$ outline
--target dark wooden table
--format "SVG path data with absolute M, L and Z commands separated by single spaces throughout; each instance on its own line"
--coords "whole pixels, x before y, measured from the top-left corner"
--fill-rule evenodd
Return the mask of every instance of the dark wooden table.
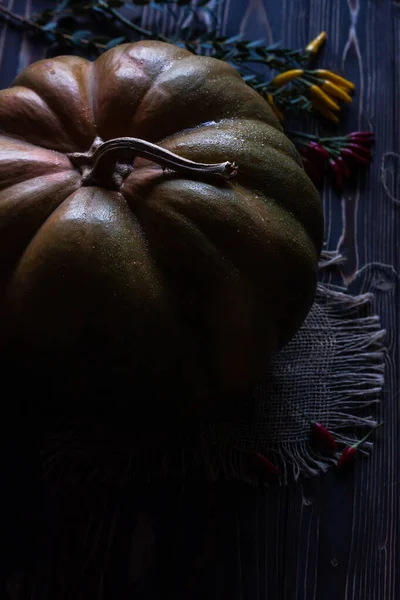
M 321 30 L 327 30 L 328 40 L 321 63 L 353 80 L 357 86 L 357 94 L 342 131 L 372 129 L 376 134 L 375 158 L 369 172 L 361 175 L 356 188 L 340 196 L 328 187 L 322 192 L 326 218 L 326 239 L 329 249 L 339 249 L 348 258 L 340 276 L 351 291 L 374 291 L 376 309 L 387 332 L 387 364 L 385 389 L 382 396 L 381 415 L 387 425 L 370 459 L 358 461 L 355 471 L 340 480 L 331 473 L 314 481 L 260 491 L 238 483 L 207 487 L 193 483 L 180 488 L 143 486 L 128 492 L 122 500 L 109 499 L 104 509 L 108 520 L 122 524 L 119 542 L 126 552 L 113 560 L 121 575 L 121 590 L 116 598 L 157 598 L 225 600 L 394 600 L 400 599 L 399 506 L 400 478 L 399 453 L 399 407 L 400 241 L 400 1 L 388 0 L 225 0 L 220 7 L 221 33 L 235 34 L 240 30 L 247 38 L 267 37 L 270 42 L 282 41 L 286 47 L 302 47 Z M 52 502 L 47 490 L 37 488 L 33 479 L 29 480 L 29 463 L 20 458 L 17 463 L 10 458 L 3 516 L 6 522 L 17 514 L 2 570 L 6 575 L 30 572 L 34 550 L 27 534 L 31 527 L 26 508 L 28 495 L 32 514 L 36 511 L 36 530 L 42 531 L 51 520 Z M 0 24 L 0 86 L 6 88 L 20 69 L 44 55 L 44 48 L 14 27 Z M 2 0 L 2 4 L 27 17 L 34 10 L 53 4 L 44 0 Z M 131 584 L 125 582 L 132 535 L 145 540 L 142 556 L 131 556 Z

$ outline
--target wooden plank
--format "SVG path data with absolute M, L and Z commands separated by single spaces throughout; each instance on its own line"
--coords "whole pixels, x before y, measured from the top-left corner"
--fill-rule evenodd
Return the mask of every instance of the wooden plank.
M 188 485 L 184 491 L 161 487 L 128 491 L 115 505 L 119 504 L 118 551 L 110 568 L 123 582 L 124 593 L 134 592 L 136 598 L 260 600 L 396 600 L 400 598 L 398 537 L 399 531 L 399 404 L 400 256 L 399 234 L 400 228 L 400 3 L 395 1 L 379 2 L 375 0 L 281 0 L 250 0 L 247 4 L 237 0 L 225 0 L 223 11 L 224 33 L 235 34 L 239 29 L 248 37 L 267 37 L 271 42 L 281 40 L 287 46 L 302 47 L 321 30 L 327 30 L 328 41 L 321 63 L 348 76 L 357 84 L 357 96 L 340 131 L 373 128 L 377 136 L 374 164 L 342 198 L 327 187 L 323 195 L 326 218 L 326 239 L 331 249 L 339 247 L 349 259 L 342 273 L 351 290 L 373 291 L 376 296 L 376 309 L 387 332 L 388 351 L 385 394 L 382 399 L 382 413 L 386 426 L 370 459 L 359 462 L 354 472 L 341 479 L 331 472 L 316 481 L 261 491 L 239 485 L 203 487 Z M 22 35 L 15 29 L 3 23 L 0 27 L 0 81 L 2 87 L 8 86 L 19 69 L 45 54 L 28 33 Z M 140 523 L 141 536 L 154 536 L 154 556 L 140 577 L 134 577 L 126 564 L 129 535 L 136 535 Z M 19 524 L 17 541 L 3 564 L 3 569 L 29 568 L 35 537 L 26 545 L 23 527 L 29 528 L 28 521 Z M 36 489 L 37 481 L 20 454 L 13 465 L 26 477 L 24 485 L 10 467 L 8 476 L 20 494 L 20 514 L 24 514 L 24 490 Z M 51 519 L 52 496 L 39 488 L 33 496 L 30 509 L 35 515 L 37 533 L 41 519 Z M 37 0 L 5 0 L 5 5 L 27 15 L 45 5 Z
M 399 194 L 398 132 L 399 107 L 395 99 L 399 97 L 399 6 L 394 3 L 379 4 L 354 0 L 334 3 L 314 1 L 300 3 L 288 0 L 281 7 L 282 31 L 272 30 L 274 39 L 283 39 L 286 46 L 302 46 L 322 29 L 328 32 L 328 41 L 323 57 L 323 63 L 338 72 L 343 72 L 357 84 L 358 96 L 349 111 L 347 123 L 340 127 L 344 131 L 373 128 L 377 135 L 374 163 L 370 171 L 360 177 L 356 187 L 346 192 L 342 200 L 330 189 L 326 189 L 323 196 L 327 218 L 326 235 L 331 250 L 338 245 L 349 259 L 342 274 L 353 290 L 373 290 L 376 295 L 376 309 L 388 331 L 387 385 L 382 404 L 383 416 L 389 424 L 370 460 L 360 462 L 354 474 L 343 481 L 330 474 L 314 484 L 285 490 L 268 492 L 268 507 L 272 496 L 275 502 L 275 513 L 265 513 L 268 529 L 271 522 L 276 524 L 276 514 L 281 506 L 285 506 L 285 520 L 268 540 L 266 564 L 272 564 L 276 554 L 286 557 L 281 572 L 269 582 L 269 595 L 273 598 L 295 599 L 344 598 L 351 600 L 362 598 L 373 600 L 398 598 L 400 593 L 396 576 L 399 559 L 396 537 L 398 530 L 398 494 L 399 466 L 398 437 L 395 433 L 398 422 L 398 374 L 399 289 L 397 275 L 400 271 L 400 255 L 398 246 L 399 210 L 389 202 L 381 180 L 381 162 L 386 152 L 394 152 L 387 157 L 388 181 L 395 199 Z M 277 3 L 265 1 L 263 5 L 269 22 L 277 22 Z

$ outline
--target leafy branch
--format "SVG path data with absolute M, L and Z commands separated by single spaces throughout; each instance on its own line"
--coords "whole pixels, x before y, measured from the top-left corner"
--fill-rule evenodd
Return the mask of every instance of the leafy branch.
M 103 44 L 83 37 L 78 40 L 74 35 L 54 26 L 50 27 L 48 25 L 53 25 L 52 21 L 44 25 L 40 25 L 39 22 L 35 22 L 13 12 L 2 5 L 0 5 L 0 16 L 2 16 L 9 21 L 18 23 L 23 27 L 36 33 L 42 36 L 46 42 L 56 42 L 62 45 L 69 43 L 72 45 L 81 45 L 88 48 L 93 44 L 98 52 L 107 50 L 107 44 Z
M 95 0 L 84 2 L 80 0 L 62 0 L 55 9 L 42 11 L 33 21 L 23 17 L 0 5 L 0 16 L 42 35 L 44 41 L 70 47 L 83 47 L 91 53 L 94 49 L 100 53 L 128 38 L 130 33 L 135 37 L 154 39 L 185 47 L 196 54 L 209 54 L 233 64 L 241 71 L 249 70 L 249 63 L 265 65 L 280 70 L 296 65 L 307 58 L 306 54 L 295 51 L 282 49 L 277 45 L 266 47 L 264 39 L 253 41 L 243 40 L 241 36 L 218 36 L 215 31 L 205 31 L 200 34 L 191 27 L 181 27 L 178 32 L 169 37 L 154 31 L 145 29 L 126 17 L 118 9 L 128 4 L 120 0 Z M 206 11 L 216 22 L 216 18 L 208 6 L 211 0 L 199 0 L 196 7 L 191 6 L 190 0 L 158 0 L 154 2 L 147 0 L 134 0 L 131 5 L 146 6 L 160 10 L 172 7 L 186 7 L 186 16 L 192 15 L 199 23 L 199 11 Z M 80 26 L 78 18 L 90 18 L 90 15 L 103 17 L 109 24 L 126 28 L 126 35 L 115 38 L 104 36 L 96 36 L 89 30 L 76 29 Z M 176 19 L 176 13 L 171 13 Z
M 321 34 L 303 50 L 282 49 L 279 44 L 267 45 L 265 39 L 253 40 L 244 40 L 241 35 L 229 36 L 218 35 L 215 27 L 213 31 L 201 30 L 201 11 L 212 15 L 216 26 L 216 18 L 209 7 L 210 0 L 198 0 L 196 5 L 192 6 L 190 0 L 160 0 L 156 2 L 147 0 L 134 0 L 131 5 L 143 6 L 172 11 L 173 18 L 178 19 L 172 8 L 184 7 L 184 17 L 193 17 L 190 25 L 176 22 L 176 32 L 169 37 L 142 27 L 117 10 L 127 4 L 121 0 L 61 0 L 54 9 L 42 11 L 33 21 L 23 17 L 0 5 L 0 15 L 40 34 L 47 43 L 60 46 L 60 50 L 76 48 L 97 55 L 123 42 L 146 38 L 172 43 L 196 54 L 213 56 L 230 64 L 237 69 L 247 84 L 266 98 L 280 120 L 284 120 L 282 111 L 301 112 L 310 112 L 314 110 L 332 122 L 339 122 L 336 112 L 340 109 L 338 100 L 352 101 L 349 95 L 352 84 L 343 78 L 336 77 L 329 71 L 312 71 L 306 68 L 310 58 L 317 53 L 325 40 L 325 33 Z M 117 37 L 97 35 L 87 28 L 82 29 L 82 19 L 88 20 L 93 28 L 99 18 L 103 20 L 99 26 L 110 25 L 117 30 Z M 259 67 L 267 67 L 282 74 L 267 80 Z M 324 78 L 319 77 L 323 72 Z
M 196 54 L 213 56 L 218 59 L 226 61 L 235 67 L 249 86 L 266 96 L 272 92 L 276 93 L 275 101 L 278 111 L 286 106 L 294 110 L 309 110 L 311 105 L 301 94 L 292 95 L 287 88 L 277 93 L 270 82 L 253 67 L 268 67 L 279 72 L 296 68 L 308 61 L 310 52 L 284 49 L 277 45 L 268 46 L 265 39 L 253 40 L 244 40 L 241 35 L 229 36 L 218 36 L 216 31 L 201 31 L 200 23 L 201 11 L 206 11 L 213 19 L 216 26 L 216 18 L 209 7 L 210 0 L 199 0 L 194 8 L 188 0 L 179 0 L 175 2 L 168 0 L 159 0 L 155 3 L 144 0 L 136 0 L 132 5 L 147 6 L 161 10 L 183 7 L 185 11 L 184 18 L 192 17 L 195 25 L 177 26 L 177 31 L 170 37 L 144 28 L 122 14 L 118 9 L 127 4 L 121 0 L 94 0 L 83 2 L 79 0 L 61 0 L 55 9 L 42 11 L 33 21 L 23 17 L 0 5 L 0 14 L 12 22 L 17 23 L 41 36 L 44 42 L 59 46 L 61 51 L 75 48 L 84 50 L 89 54 L 98 55 L 118 44 L 138 38 L 156 39 L 183 47 Z M 116 28 L 118 35 L 114 37 L 94 34 L 89 28 L 82 29 L 82 19 L 91 19 L 91 26 L 94 21 L 93 17 L 104 21 L 101 25 L 110 24 Z M 170 13 L 177 19 L 176 12 Z
M 317 56 L 327 36 L 323 31 L 303 49 L 297 50 L 282 48 L 280 44 L 268 45 L 265 39 L 247 40 L 240 35 L 224 36 L 218 34 L 217 18 L 210 5 L 212 0 L 197 0 L 194 5 L 192 0 L 133 0 L 129 3 L 119 0 L 60 0 L 54 9 L 44 11 L 30 19 L 17 14 L 0 4 L 0 18 L 31 31 L 38 36 L 58 53 L 68 51 L 96 56 L 123 42 L 149 39 L 167 42 L 186 49 L 195 54 L 215 57 L 232 65 L 240 74 L 245 82 L 265 98 L 280 121 L 284 122 L 284 113 L 314 113 L 337 125 L 343 104 L 351 103 L 354 86 L 350 81 L 326 69 L 311 69 L 311 60 Z M 310 175 L 323 172 L 320 168 L 314 169 L 314 165 L 324 157 L 338 182 L 349 178 L 349 171 L 346 160 L 355 160 L 347 151 L 355 148 L 342 148 L 340 153 L 327 143 L 321 145 L 318 137 L 308 140 L 306 148 L 299 135 L 287 133 L 302 152 L 304 164 Z M 168 37 L 156 31 L 143 28 L 134 17 L 129 18 L 119 9 L 136 7 L 147 7 L 161 12 L 166 11 L 175 22 L 172 34 Z M 359 165 L 368 163 L 371 157 L 363 154 L 355 162 Z M 277 72 L 271 79 L 266 76 L 265 68 Z M 313 143 L 319 145 L 319 153 Z M 210 32 L 210 18 L 213 27 Z

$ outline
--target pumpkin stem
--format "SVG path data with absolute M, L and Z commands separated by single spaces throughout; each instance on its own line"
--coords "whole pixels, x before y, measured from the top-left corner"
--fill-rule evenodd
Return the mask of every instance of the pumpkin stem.
M 211 176 L 218 176 L 227 180 L 237 175 L 238 165 L 229 161 L 212 164 L 195 162 L 184 158 L 155 144 L 138 138 L 123 137 L 104 141 L 97 137 L 88 152 L 82 153 L 77 152 L 66 154 L 72 163 L 79 168 L 82 174 L 82 185 L 99 185 L 112 189 L 119 189 L 126 178 L 133 170 L 133 161 L 137 156 L 151 160 L 159 164 L 165 169 L 169 169 L 190 175 Z

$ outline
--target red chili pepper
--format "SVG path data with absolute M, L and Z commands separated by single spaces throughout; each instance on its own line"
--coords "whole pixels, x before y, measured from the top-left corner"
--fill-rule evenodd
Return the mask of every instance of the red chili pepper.
M 361 155 L 364 155 L 370 159 L 372 157 L 370 149 L 356 143 L 351 143 L 347 145 L 347 148 L 354 150 L 357 153 L 361 153 Z
M 320 165 L 320 164 L 325 162 L 327 157 L 326 158 L 325 154 L 321 154 L 320 151 L 316 151 L 315 148 L 314 148 L 307 146 L 303 146 L 300 150 L 301 154 L 309 160 Z
M 335 183 L 338 189 L 341 190 L 343 186 L 343 180 L 342 171 L 340 167 L 334 159 L 330 159 L 329 162 L 330 167 L 335 177 Z
M 355 447 L 351 446 L 344 449 L 341 454 L 338 460 L 336 467 L 337 469 L 341 469 L 348 464 L 353 461 L 354 457 L 357 452 L 357 450 Z
M 336 161 L 340 168 L 344 177 L 347 178 L 349 178 L 351 173 L 349 168 L 342 156 L 338 156 L 336 159 Z
M 336 441 L 333 436 L 325 426 L 318 422 L 311 420 L 311 436 L 314 441 L 324 448 L 332 452 L 336 451 L 337 447 Z
M 254 456 L 255 462 L 267 473 L 271 475 L 278 476 L 280 473 L 278 467 L 264 456 L 258 453 L 257 452 Z
M 310 149 L 321 156 L 325 158 L 329 158 L 330 156 L 329 152 L 320 144 L 314 141 L 309 141 L 308 144 L 309 149 Z
M 380 427 L 384 424 L 383 422 L 379 424 L 360 440 L 352 445 L 344 449 L 339 457 L 336 467 L 337 469 L 341 469 L 353 462 L 354 459 L 360 445 L 361 445 Z
M 371 161 L 365 157 L 359 155 L 352 150 L 347 148 L 345 148 L 341 150 L 341 154 L 345 156 L 347 156 L 354 161 L 362 164 L 369 165 Z
M 374 138 L 374 133 L 372 132 L 357 131 L 349 134 L 349 137 L 354 140 L 358 140 L 363 141 L 368 143 L 372 143 Z

